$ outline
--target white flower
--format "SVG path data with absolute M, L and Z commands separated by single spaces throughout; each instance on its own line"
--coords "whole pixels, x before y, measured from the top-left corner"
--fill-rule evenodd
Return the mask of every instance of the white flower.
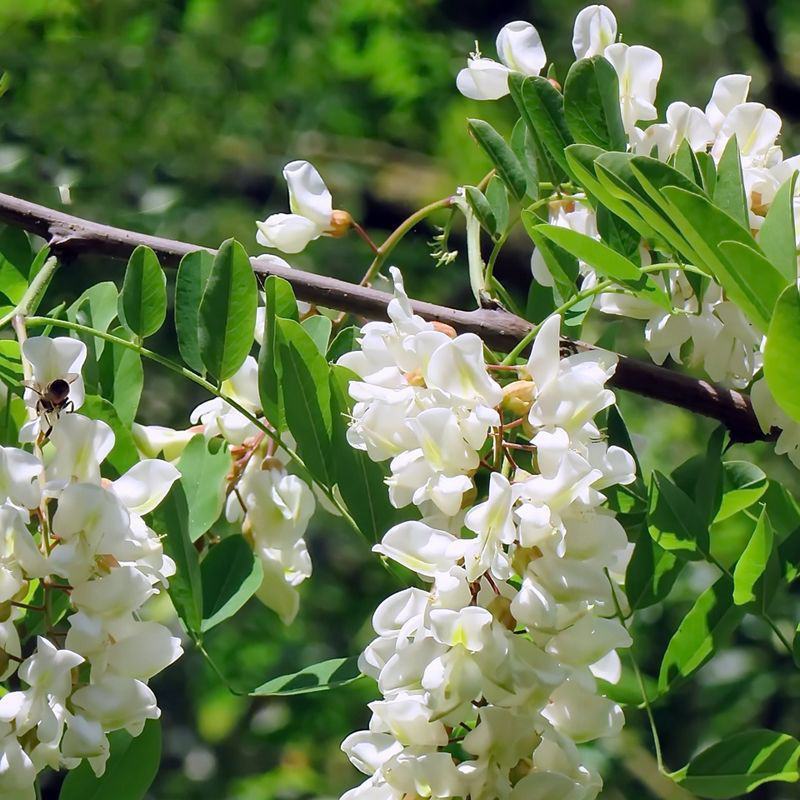
M 62 418 L 57 427 L 51 432 L 50 438 L 55 448 L 55 453 L 46 470 L 48 482 L 57 485 L 63 485 L 70 481 L 83 481 L 89 483 L 100 483 L 100 465 L 114 447 L 115 436 L 109 425 L 100 420 L 93 420 L 78 414 L 71 414 Z
M 0 502 L 10 502 L 22 508 L 31 509 L 37 507 L 40 501 L 41 493 L 38 479 L 42 470 L 42 465 L 38 458 L 18 448 L 12 447 L 0 447 Z
M 658 116 L 654 104 L 658 82 L 661 74 L 662 66 L 661 56 L 650 48 L 638 45 L 631 46 L 622 43 L 608 45 L 604 52 L 605 58 L 611 62 L 617 73 L 619 81 L 620 103 L 623 124 L 629 135 L 634 129 L 637 121 L 654 119 Z
M 706 107 L 706 115 L 710 124 L 715 132 L 719 131 L 728 115 L 738 106 L 745 103 L 748 95 L 751 79 L 750 75 L 732 74 L 720 78 L 716 81 L 711 98 Z
M 474 580 L 490 569 L 496 577 L 503 579 L 508 577 L 508 559 L 502 546 L 513 543 L 518 535 L 513 519 L 512 510 L 513 499 L 511 485 L 501 473 L 491 473 L 489 495 L 487 501 L 470 509 L 465 516 L 465 526 L 477 534 L 475 539 L 466 541 L 464 550 L 465 566 L 469 580 Z
M 496 47 L 501 63 L 474 53 L 468 58 L 467 67 L 459 72 L 456 82 L 458 90 L 468 98 L 479 100 L 493 100 L 508 95 L 508 76 L 511 71 L 516 71 L 526 75 L 538 75 L 547 63 L 546 55 L 537 30 L 529 23 L 522 21 L 515 21 L 504 26 L 499 33 L 496 42 Z
M 110 675 L 102 676 L 99 681 L 77 689 L 72 696 L 72 705 L 87 716 L 100 722 L 107 732 L 125 728 L 132 736 L 139 736 L 147 719 L 158 719 L 160 715 L 155 696 L 146 684 L 139 680 Z
M 577 60 L 603 54 L 605 48 L 614 43 L 617 33 L 617 22 L 613 12 L 605 5 L 591 5 L 581 10 L 575 19 L 572 46 Z
M 284 167 L 283 174 L 288 186 L 291 214 L 274 214 L 257 223 L 258 229 L 257 240 L 262 246 L 274 248 L 286 253 L 297 253 L 303 250 L 310 241 L 318 238 L 330 229 L 333 210 L 331 195 L 319 173 L 309 162 L 299 160 L 291 162 Z
M 759 103 L 748 102 L 738 105 L 725 117 L 711 151 L 712 157 L 719 161 L 729 140 L 735 135 L 740 151 L 743 168 L 768 165 L 768 157 L 773 150 L 782 125 L 781 117 L 774 111 Z
M 454 561 L 453 554 L 458 541 L 453 535 L 444 531 L 434 529 L 422 522 L 416 521 L 407 521 L 394 526 L 384 536 L 380 544 L 374 546 L 373 551 L 392 559 L 422 576 L 431 578 L 438 572 L 445 571 Z
M 162 455 L 165 460 L 172 462 L 178 460 L 185 448 L 197 432 L 190 430 L 176 430 L 162 426 L 146 426 L 133 422 L 131 430 L 134 441 L 141 456 L 145 458 L 155 458 Z

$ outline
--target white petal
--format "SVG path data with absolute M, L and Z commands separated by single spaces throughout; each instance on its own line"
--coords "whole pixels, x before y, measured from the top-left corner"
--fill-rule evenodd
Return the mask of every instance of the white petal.
M 496 40 L 496 46 L 499 58 L 503 64 L 511 70 L 517 71 L 527 75 L 538 75 L 545 65 L 547 60 L 544 48 L 537 30 L 534 26 L 527 22 L 521 21 L 514 21 L 504 26 L 500 31 Z
M 275 248 L 286 253 L 297 253 L 302 251 L 309 242 L 319 237 L 323 231 L 315 222 L 302 215 L 279 213 L 270 216 L 262 222 L 257 222 L 258 231 L 257 240 L 262 246 Z
M 149 513 L 160 503 L 169 491 L 172 485 L 180 476 L 179 470 L 168 462 L 160 459 L 146 459 L 133 466 L 123 475 L 112 483 L 113 490 L 122 502 L 129 510 L 141 515 Z
M 580 11 L 575 20 L 572 44 L 576 59 L 586 58 L 603 53 L 604 49 L 615 41 L 617 32 L 617 22 L 613 12 L 605 5 L 591 5 Z
M 467 67 L 459 72 L 456 81 L 457 88 L 465 97 L 476 100 L 496 100 L 508 94 L 508 68 L 492 59 L 484 58 L 469 58 Z
M 291 211 L 312 221 L 319 229 L 323 231 L 329 227 L 332 210 L 332 197 L 317 169 L 307 161 L 297 160 L 288 164 L 284 167 L 283 174 L 288 186 Z

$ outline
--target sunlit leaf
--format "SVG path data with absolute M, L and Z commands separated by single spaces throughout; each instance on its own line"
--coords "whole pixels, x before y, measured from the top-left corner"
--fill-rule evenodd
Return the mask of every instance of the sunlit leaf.
M 133 252 L 128 262 L 118 304 L 118 315 L 121 323 L 130 333 L 141 339 L 153 334 L 159 329 L 165 320 L 167 300 L 166 291 L 166 277 L 153 250 L 148 247 L 140 245 Z

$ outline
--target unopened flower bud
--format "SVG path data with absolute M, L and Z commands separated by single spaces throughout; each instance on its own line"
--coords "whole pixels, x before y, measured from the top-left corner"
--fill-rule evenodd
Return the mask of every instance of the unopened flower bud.
M 12 612 L 12 608 L 11 601 L 7 601 L 0 604 L 0 622 L 6 622 L 9 618 Z M 2 673 L 4 669 L 0 663 L 0 673 Z
M 455 329 L 448 324 L 437 321 L 432 322 L 433 329 L 446 334 L 449 338 L 454 339 L 457 337 L 457 333 Z
M 11 599 L 15 601 L 20 602 L 25 600 L 28 594 L 30 588 L 30 584 L 28 580 L 23 580 L 22 584 L 18 590 Z
M 352 216 L 347 211 L 339 209 L 334 209 L 331 214 L 330 221 L 330 225 L 326 232 L 330 237 L 339 238 L 345 235 L 352 226 L 353 222 Z
M 533 400 L 535 385 L 532 381 L 522 380 L 518 380 L 509 384 L 503 388 L 503 399 L 501 405 L 504 410 L 518 417 L 526 415 L 529 410 Z

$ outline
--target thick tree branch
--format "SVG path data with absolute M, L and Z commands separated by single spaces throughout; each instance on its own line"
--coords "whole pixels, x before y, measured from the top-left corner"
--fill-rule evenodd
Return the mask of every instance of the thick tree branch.
M 79 218 L 5 194 L 0 194 L 0 220 L 38 235 L 48 241 L 55 253 L 63 256 L 84 253 L 101 254 L 126 260 L 137 246 L 146 244 L 156 252 L 163 264 L 176 266 L 184 255 L 202 248 L 196 245 L 112 227 Z M 764 439 L 748 397 L 706 381 L 620 355 L 619 365 L 612 382 L 615 387 L 677 406 L 717 420 L 728 427 L 735 441 L 746 442 Z M 251 258 L 254 271 L 262 276 L 277 275 L 290 283 L 299 299 L 327 307 L 350 312 L 369 318 L 385 318 L 390 295 L 333 278 L 283 267 L 268 257 Z M 417 301 L 413 303 L 415 312 L 427 319 L 447 323 L 460 332 L 475 332 L 493 349 L 508 351 L 532 328 L 526 320 L 501 310 L 482 309 L 465 311 Z M 589 344 L 563 339 L 564 347 L 575 350 L 591 349 Z

